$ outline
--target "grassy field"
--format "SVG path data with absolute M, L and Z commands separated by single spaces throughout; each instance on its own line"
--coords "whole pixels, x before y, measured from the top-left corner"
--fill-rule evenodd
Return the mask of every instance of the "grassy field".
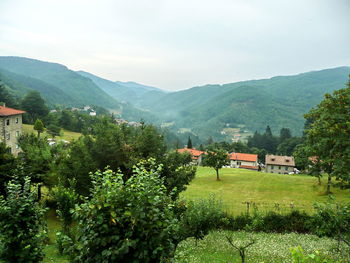
M 82 134 L 80 133 L 69 131 L 63 129 L 62 132 L 62 136 L 56 136 L 56 139 L 60 140 L 65 140 L 70 141 L 78 139 Z M 32 128 L 34 127 L 33 125 L 23 124 L 23 132 L 26 133 L 38 133 Z M 52 136 L 45 132 L 42 134 L 45 136 L 51 137 Z
M 322 185 L 318 185 L 317 178 L 306 175 L 283 175 L 273 174 L 251 171 L 243 169 L 226 168 L 220 169 L 220 181 L 216 181 L 215 169 L 206 167 L 198 167 L 196 177 L 191 183 L 186 191 L 181 195 L 186 199 L 192 199 L 205 198 L 212 194 L 222 200 L 227 210 L 235 214 L 239 214 L 247 210 L 247 205 L 243 202 L 254 202 L 260 211 L 265 211 L 273 209 L 289 210 L 292 203 L 296 209 L 297 208 L 311 213 L 314 202 L 327 202 L 328 196 L 324 195 L 326 184 L 326 179 L 322 180 Z M 350 202 L 350 190 L 342 190 L 332 187 L 332 191 L 337 202 Z

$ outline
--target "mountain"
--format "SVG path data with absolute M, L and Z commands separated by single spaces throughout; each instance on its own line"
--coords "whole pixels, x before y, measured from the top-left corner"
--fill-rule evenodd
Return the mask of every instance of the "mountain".
M 240 133 L 248 130 L 251 132 L 264 130 L 268 124 L 276 134 L 283 127 L 290 128 L 295 135 L 301 135 L 304 123 L 303 115 L 320 102 L 325 94 L 345 87 L 350 71 L 350 67 L 340 67 L 335 68 L 309 72 L 291 76 L 280 76 L 267 79 L 245 81 L 221 85 L 206 85 L 163 95 L 159 100 L 144 101 L 143 107 L 159 114 L 164 122 L 173 123 L 173 129 L 184 130 L 190 130 L 204 139 L 210 136 L 220 139 L 227 139 L 225 129 L 230 128 L 234 129 Z
M 144 100 L 148 101 L 148 97 L 157 98 L 161 97 L 165 92 L 157 88 L 140 84 L 135 82 L 127 82 L 115 81 L 115 82 L 105 79 L 84 71 L 77 71 L 77 73 L 83 76 L 92 80 L 95 84 L 112 97 L 120 101 L 123 101 L 131 103 L 136 106 L 140 106 Z
M 48 85 L 47 88 L 55 90 L 51 87 L 55 87 L 71 99 L 67 100 L 63 96 L 54 102 L 61 104 L 62 100 L 67 106 L 80 106 L 93 104 L 106 107 L 107 108 L 115 109 L 120 108 L 120 104 L 103 91 L 89 79 L 82 76 L 69 69 L 65 66 L 55 63 L 51 63 L 28 58 L 16 57 L 0 57 L 0 69 L 16 74 L 22 78 L 21 80 L 16 78 L 14 79 L 20 83 L 22 83 L 24 77 L 35 79 L 39 81 L 44 82 Z M 31 89 L 40 89 L 40 85 L 34 85 Z
M 39 91 L 51 108 L 57 104 L 72 107 L 80 107 L 86 105 L 97 105 L 111 110 L 115 113 L 121 114 L 122 117 L 130 121 L 137 121 L 143 119 L 149 122 L 157 120 L 155 116 L 149 112 L 135 108 L 133 105 L 127 102 L 120 102 L 113 98 L 104 91 L 89 78 L 83 76 L 69 69 L 63 65 L 32 59 L 20 57 L 8 57 L 0 56 L 0 81 L 4 83 L 10 90 L 13 94 L 20 98 L 24 97 L 30 90 L 35 90 Z M 144 89 L 152 89 L 150 86 Z

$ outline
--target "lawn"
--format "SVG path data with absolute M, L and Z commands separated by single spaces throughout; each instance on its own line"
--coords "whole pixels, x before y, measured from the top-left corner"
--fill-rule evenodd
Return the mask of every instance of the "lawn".
M 235 214 L 239 214 L 247 210 L 247 205 L 243 202 L 254 202 L 260 211 L 265 211 L 274 209 L 283 211 L 289 210 L 291 206 L 307 212 L 312 212 L 314 202 L 327 202 L 328 196 L 324 194 L 326 186 L 326 180 L 324 177 L 321 185 L 318 185 L 317 178 L 306 175 L 286 175 L 272 174 L 246 170 L 244 169 L 226 168 L 220 169 L 220 181 L 216 181 L 215 169 L 206 167 L 198 167 L 196 177 L 188 187 L 186 191 L 182 193 L 182 197 L 190 200 L 202 198 L 206 198 L 213 194 L 218 198 L 222 200 L 227 210 Z M 332 187 L 333 195 L 337 202 L 350 202 L 350 191 Z
M 63 140 L 72 141 L 78 139 L 83 134 L 66 130 L 63 129 L 62 132 L 62 136 L 56 136 L 56 139 L 61 140 L 59 139 Z M 23 124 L 23 132 L 26 133 L 38 133 L 32 128 L 34 127 L 33 125 Z M 42 134 L 45 136 L 52 137 L 52 136 L 45 132 Z

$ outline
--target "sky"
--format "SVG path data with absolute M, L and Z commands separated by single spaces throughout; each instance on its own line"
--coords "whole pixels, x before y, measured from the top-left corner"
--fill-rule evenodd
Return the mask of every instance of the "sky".
M 171 91 L 180 90 L 207 84 L 220 84 L 253 79 L 267 78 L 279 75 L 290 75 L 308 71 L 341 66 L 350 66 L 350 0 L 123 0 L 0 0 L 0 56 L 21 56 L 63 64 L 73 70 L 83 70 L 113 81 L 133 81 Z

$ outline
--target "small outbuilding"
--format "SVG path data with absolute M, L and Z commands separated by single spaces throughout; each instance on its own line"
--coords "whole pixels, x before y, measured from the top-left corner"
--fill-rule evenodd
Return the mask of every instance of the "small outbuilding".
M 292 172 L 294 172 L 295 164 L 294 157 L 290 156 L 267 155 L 266 155 L 265 160 L 265 171 L 269 173 L 288 174 Z

